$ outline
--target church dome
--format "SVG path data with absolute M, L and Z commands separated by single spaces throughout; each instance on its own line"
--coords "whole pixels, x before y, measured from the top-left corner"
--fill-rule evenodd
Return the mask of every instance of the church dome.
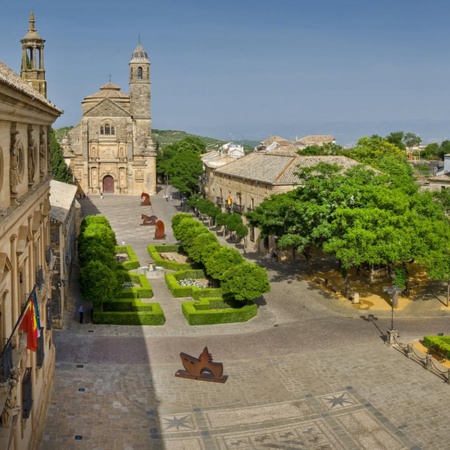
M 133 52 L 132 55 L 130 63 L 131 62 L 149 62 L 148 55 L 140 43 L 139 43 L 136 48 Z

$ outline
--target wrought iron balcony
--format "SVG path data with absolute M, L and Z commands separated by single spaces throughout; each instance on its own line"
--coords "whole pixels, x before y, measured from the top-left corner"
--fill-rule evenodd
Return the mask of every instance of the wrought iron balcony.
M 218 206 L 222 206 L 223 204 L 223 198 L 221 197 L 216 197 L 216 205 Z
M 41 265 L 36 273 L 36 284 L 38 289 L 41 290 L 44 284 L 44 274 Z
M 12 369 L 13 364 L 12 353 L 12 347 L 11 342 L 8 342 L 3 351 L 0 355 L 0 382 L 5 383 L 8 379 Z
M 240 214 L 242 214 L 243 210 L 243 205 L 233 204 L 232 207 L 233 212 Z
M 247 212 L 251 212 L 255 209 L 253 207 L 249 206 L 247 206 Z

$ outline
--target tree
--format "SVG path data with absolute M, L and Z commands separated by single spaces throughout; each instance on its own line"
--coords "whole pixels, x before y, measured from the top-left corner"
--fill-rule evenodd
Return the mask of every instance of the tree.
M 217 251 L 210 253 L 203 262 L 206 271 L 208 275 L 215 279 L 220 280 L 224 280 L 224 274 L 230 267 L 242 264 L 244 260 L 241 254 L 236 249 L 222 246 L 216 250 Z
M 120 289 L 117 278 L 115 271 L 98 260 L 92 260 L 80 269 L 79 280 L 80 289 L 83 296 L 86 300 L 93 302 L 94 306 L 101 306 L 103 302 L 115 297 Z
M 183 194 L 189 196 L 199 191 L 199 178 L 203 172 L 203 166 L 200 155 L 206 151 L 206 147 L 204 143 L 200 138 L 193 136 L 189 136 L 173 144 L 167 146 L 158 154 L 157 163 L 157 173 L 161 175 L 167 175 L 171 184 Z
M 406 132 L 403 138 L 403 141 L 406 146 L 406 148 L 410 148 L 418 146 L 421 144 L 422 140 L 419 136 L 411 132 Z
M 69 169 L 64 160 L 63 153 L 62 149 L 56 139 L 54 130 L 51 129 L 50 137 L 51 167 L 51 172 L 55 180 L 66 183 L 72 183 L 72 175 Z
M 189 257 L 195 262 L 199 263 L 199 262 L 203 263 L 207 259 L 208 255 L 216 251 L 220 248 L 220 244 L 216 236 L 210 232 L 207 234 L 202 233 L 196 236 L 192 241 L 189 251 Z
M 223 280 L 221 283 L 221 289 L 224 297 L 227 301 L 231 301 L 235 300 L 241 302 L 246 303 L 250 302 L 259 297 L 263 294 L 270 291 L 270 286 L 266 269 L 255 264 L 244 261 L 240 264 L 231 266 L 223 275 Z
M 385 138 L 389 143 L 393 144 L 402 150 L 406 150 L 406 147 L 403 141 L 405 132 L 401 131 L 396 131 L 398 132 L 392 132 Z

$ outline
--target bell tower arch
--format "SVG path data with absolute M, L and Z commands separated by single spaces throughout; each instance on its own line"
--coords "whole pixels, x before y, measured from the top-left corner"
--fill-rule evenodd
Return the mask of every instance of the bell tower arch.
M 36 31 L 34 14 L 32 11 L 30 15 L 28 32 L 21 41 L 22 45 L 21 77 L 25 80 L 36 90 L 40 93 L 45 96 L 47 95 L 47 84 L 45 79 L 44 58 L 44 46 L 45 40 L 42 39 Z

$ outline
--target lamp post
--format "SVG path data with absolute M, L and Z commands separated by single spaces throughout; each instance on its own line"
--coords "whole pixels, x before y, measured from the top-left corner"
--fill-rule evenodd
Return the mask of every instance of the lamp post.
M 390 295 L 391 299 L 391 329 L 387 330 L 388 336 L 388 341 L 389 345 L 394 345 L 397 337 L 397 331 L 394 327 L 394 308 L 398 307 L 398 296 L 404 289 L 394 285 L 390 286 L 383 286 L 383 291 Z

